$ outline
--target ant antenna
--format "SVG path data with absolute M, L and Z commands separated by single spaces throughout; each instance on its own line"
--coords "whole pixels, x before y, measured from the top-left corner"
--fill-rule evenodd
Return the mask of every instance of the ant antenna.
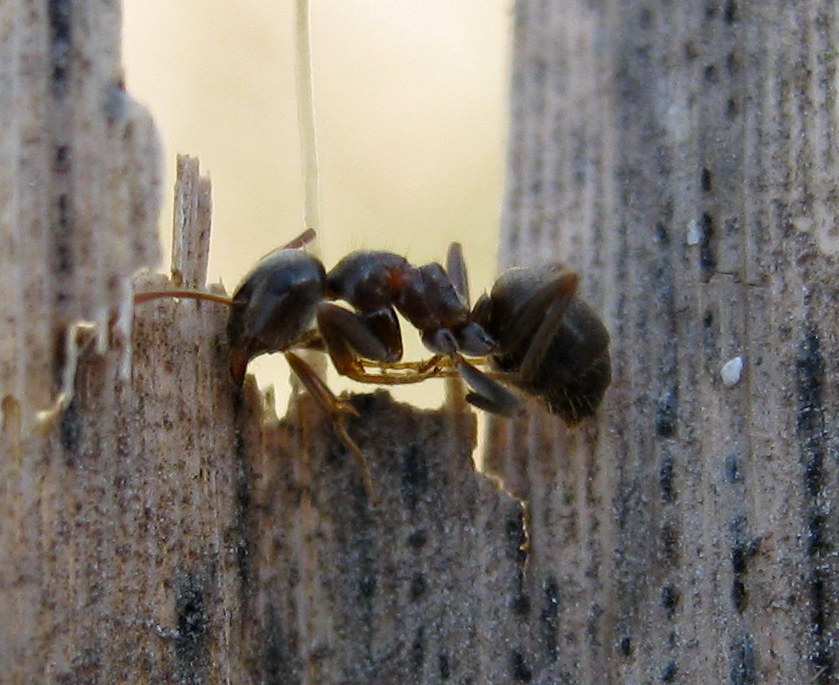
M 230 297 L 200 290 L 186 289 L 170 289 L 166 290 L 154 290 L 135 293 L 133 297 L 134 305 L 158 299 L 171 298 L 200 300 L 213 302 L 231 307 L 235 306 L 234 300 Z M 315 230 L 309 228 L 281 247 L 280 250 L 303 248 L 311 242 L 316 236 Z
M 180 290 L 170 290 L 148 291 L 134 294 L 134 304 L 144 303 L 155 299 L 174 298 L 201 300 L 214 302 L 228 306 L 233 306 L 233 301 L 230 297 L 202 291 L 194 290 L 178 289 Z

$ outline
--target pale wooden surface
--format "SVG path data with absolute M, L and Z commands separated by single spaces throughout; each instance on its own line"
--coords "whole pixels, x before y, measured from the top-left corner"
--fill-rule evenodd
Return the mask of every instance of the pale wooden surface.
M 99 348 L 105 347 L 108 318 L 125 300 L 129 275 L 142 265 L 158 261 L 157 226 L 160 192 L 158 139 L 147 114 L 123 91 L 118 61 L 119 2 L 81 3 L 34 3 L 17 0 L 0 6 L 0 107 L 5 115 L 0 130 L 0 210 L 4 258 L 1 280 L 0 320 L 3 324 L 0 387 L 4 395 L 19 404 L 26 427 L 39 410 L 45 410 L 55 395 L 54 338 L 69 323 L 87 319 L 100 325 Z
M 171 264 L 171 278 L 176 287 L 190 289 L 202 288 L 206 282 L 211 228 L 212 201 L 211 194 L 211 183 L 209 177 L 200 176 L 198 159 L 179 154 L 177 161 L 177 167 L 175 193 L 173 235 L 179 239 L 173 240 Z
M 25 3 L 3 3 L 0 16 L 4 110 L 16 113 L 0 132 L 3 307 L 0 371 L 3 423 L 0 435 L 0 670 L 10 682 L 543 683 L 661 682 L 828 683 L 835 679 L 836 587 L 837 322 L 835 105 L 836 11 L 829 2 L 685 4 L 547 2 L 518 2 L 509 185 L 502 237 L 504 263 L 553 255 L 581 270 L 584 296 L 603 313 L 613 336 L 614 384 L 598 417 L 571 432 L 533 407 L 526 423 L 494 425 L 487 462 L 528 509 L 470 466 L 474 422 L 467 413 L 418 411 L 375 393 L 353 399 L 362 416 L 348 427 L 369 460 L 380 503 L 367 502 L 356 467 L 315 407 L 304 398 L 282 422 L 267 414 L 251 380 L 239 392 L 227 379 L 223 306 L 159 300 L 139 306 L 126 336 L 124 283 L 136 266 L 153 258 L 157 163 L 150 123 L 114 85 L 118 12 L 115 4 L 79 1 L 67 17 L 54 13 L 52 46 L 47 15 Z M 54 339 L 67 322 L 95 320 L 108 335 L 80 331 L 81 358 L 72 401 L 55 423 L 34 424 L 61 388 Z M 199 198 L 186 194 L 181 256 L 177 270 L 200 288 L 207 265 Z M 746 358 L 741 382 L 724 388 L 718 370 L 736 354 Z M 70 35 L 70 72 L 53 65 Z M 207 187 L 189 161 L 190 186 Z
M 521 427 L 498 426 L 489 463 L 530 505 L 532 551 L 528 586 L 540 612 L 552 613 L 556 631 L 534 647 L 548 673 L 539 682 L 829 683 L 837 679 L 837 488 L 839 232 L 837 225 L 837 9 L 832 1 L 659 3 L 532 0 L 517 3 L 508 189 L 502 236 L 504 265 L 552 254 L 581 271 L 583 295 L 604 314 L 613 339 L 614 382 L 598 421 L 572 433 L 536 414 Z M 722 364 L 740 354 L 746 362 L 740 383 L 726 388 L 719 377 Z

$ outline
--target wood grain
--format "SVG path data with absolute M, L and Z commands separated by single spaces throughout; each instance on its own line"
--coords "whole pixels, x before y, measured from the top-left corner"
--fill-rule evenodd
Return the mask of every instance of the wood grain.
M 440 411 L 420 411 L 377 392 L 350 398 L 360 415 L 347 428 L 369 461 L 379 503 L 367 499 L 356 464 L 310 398 L 297 395 L 286 417 L 276 418 L 251 379 L 233 388 L 227 372 L 224 305 L 159 299 L 131 309 L 127 285 L 137 266 L 155 261 L 159 181 L 155 137 L 149 119 L 122 91 L 119 80 L 117 3 L 79 2 L 3 3 L 0 16 L 0 100 L 9 123 L 0 130 L 0 276 L 4 290 L 0 344 L 0 615 L 0 671 L 11 682 L 543 683 L 727 682 L 830 683 L 836 674 L 837 319 L 836 8 L 826 1 L 675 4 L 530 0 L 517 2 L 508 185 L 502 231 L 502 264 L 559 259 L 581 272 L 583 297 L 602 313 L 613 338 L 614 383 L 598 416 L 571 430 L 533 404 L 523 422 L 492 422 L 485 465 L 506 486 L 473 468 L 475 419 L 455 398 Z M 207 252 L 197 163 L 183 164 L 176 271 L 185 285 L 203 286 Z M 80 320 L 96 324 L 73 332 L 80 361 L 64 404 L 53 405 L 67 377 L 66 331 Z M 719 370 L 736 355 L 745 359 L 740 381 L 726 387 Z M 169 278 L 146 275 L 136 287 L 166 288 Z M 52 405 L 54 421 L 38 425 L 35 416 Z
M 488 462 L 531 506 L 532 589 L 554 598 L 558 638 L 540 648 L 547 670 L 572 682 L 832 682 L 836 672 L 836 499 L 837 294 L 836 153 L 836 8 L 831 2 L 594 3 L 538 1 L 517 3 L 513 113 L 506 208 L 502 232 L 502 263 L 526 262 L 551 255 L 581 271 L 583 296 L 603 312 L 613 340 L 614 381 L 599 420 L 573 432 L 535 412 L 521 426 L 495 426 Z M 741 380 L 729 388 L 721 381 L 721 366 L 738 355 L 745 361 Z

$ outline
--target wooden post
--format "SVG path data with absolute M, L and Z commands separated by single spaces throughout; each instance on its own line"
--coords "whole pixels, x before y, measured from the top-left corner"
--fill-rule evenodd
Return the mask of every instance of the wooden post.
M 828 0 L 672 3 L 527 0 L 517 3 L 508 189 L 502 239 L 504 265 L 552 254 L 581 271 L 583 295 L 603 313 L 612 336 L 614 382 L 598 422 L 571 431 L 537 413 L 519 426 L 495 425 L 488 462 L 509 487 L 529 502 L 531 553 L 527 588 L 544 626 L 533 649 L 539 682 L 829 683 L 837 678 L 837 446 L 839 372 L 837 182 L 836 42 L 839 32 L 836 5 Z
M 827 0 L 667 4 L 525 0 L 518 2 L 509 183 L 502 237 L 504 264 L 553 255 L 581 271 L 583 296 L 603 312 L 613 336 L 614 384 L 598 417 L 571 431 L 533 405 L 526 422 L 493 424 L 487 465 L 522 502 L 473 469 L 474 418 L 456 405 L 435 413 L 398 405 L 382 392 L 351 398 L 360 415 L 347 428 L 369 461 L 379 503 L 369 502 L 355 463 L 311 399 L 298 397 L 282 421 L 266 411 L 252 380 L 233 388 L 226 372 L 225 309 L 213 303 L 159 300 L 132 308 L 127 281 L 137 266 L 154 261 L 159 191 L 155 137 L 148 118 L 119 87 L 117 3 L 70 0 L 37 6 L 18 0 L 0 8 L 0 95 L 8 124 L 0 130 L 0 274 L 4 288 L 0 337 L 0 615 L 0 671 L 11 681 L 365 683 L 831 682 L 835 677 L 837 380 L 835 111 L 837 12 Z M 181 167 L 174 280 L 204 288 L 208 190 L 193 162 Z M 137 287 L 159 287 L 162 277 L 145 276 Z

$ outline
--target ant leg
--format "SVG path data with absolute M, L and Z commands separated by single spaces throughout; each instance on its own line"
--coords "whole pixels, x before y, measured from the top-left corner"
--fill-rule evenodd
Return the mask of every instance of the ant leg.
M 468 275 L 463 255 L 461 243 L 456 242 L 452 242 L 448 249 L 446 257 L 445 269 L 457 293 L 466 306 L 470 307 L 470 295 L 469 290 Z
M 398 361 L 402 355 L 402 340 L 398 321 L 392 309 L 379 310 L 371 314 L 361 315 L 330 303 L 323 303 L 318 307 L 317 318 L 318 328 L 325 347 L 329 354 L 338 373 L 353 378 L 365 372 L 359 358 L 388 363 Z
M 425 360 L 410 362 L 397 362 L 393 363 L 379 362 L 373 362 L 359 358 L 355 359 L 359 367 L 349 370 L 344 375 L 359 382 L 387 385 L 413 384 L 434 378 L 458 378 L 458 372 L 446 358 L 437 356 Z M 378 373 L 371 373 L 368 368 L 378 369 Z
M 509 417 L 521 415 L 523 408 L 517 396 L 500 383 L 464 360 L 461 356 L 454 360 L 460 375 L 474 392 L 467 393 L 466 399 L 469 403 L 485 411 Z
M 425 360 L 390 362 L 378 361 L 365 358 L 352 354 L 355 369 L 348 369 L 346 374 L 341 374 L 359 381 L 388 384 L 413 383 L 436 377 L 454 377 L 457 373 L 448 357 L 441 355 L 435 355 Z M 301 349 L 327 352 L 326 341 L 317 329 L 310 329 L 292 346 L 296 349 Z M 369 373 L 368 369 L 378 369 L 378 374 Z M 477 363 L 486 364 L 486 359 L 478 359 Z M 392 378 L 397 380 L 388 381 Z
M 325 412 L 333 416 L 348 414 L 358 417 L 358 413 L 352 405 L 336 397 L 326 384 L 302 358 L 292 352 L 285 352 L 284 354 L 291 368 Z
M 347 415 L 360 416 L 352 405 L 337 398 L 324 382 L 303 359 L 291 352 L 285 352 L 285 356 L 294 373 L 325 412 L 330 415 L 336 432 L 344 445 L 354 456 L 361 472 L 365 491 L 371 501 L 375 501 L 375 492 L 366 458 L 363 453 L 346 431 L 344 420 Z
M 535 378 L 566 312 L 576 292 L 580 276 L 559 266 L 556 278 L 535 292 L 516 319 L 514 329 L 517 333 L 510 343 L 511 350 L 523 345 L 529 336 L 527 351 L 520 365 L 519 374 L 522 381 L 529 382 Z
M 458 371 L 459 375 L 473 391 L 466 394 L 466 400 L 474 406 L 489 412 L 505 416 L 516 416 L 522 414 L 523 408 L 519 398 L 502 384 L 489 375 L 468 362 L 461 355 L 450 357 Z M 452 242 L 449 247 L 446 258 L 446 270 L 458 294 L 466 306 L 470 307 L 470 294 L 467 270 L 460 243 Z M 486 363 L 485 359 L 479 363 Z
M 388 364 L 359 360 L 364 367 L 381 368 L 381 374 L 364 374 L 364 381 L 385 384 L 397 384 L 419 382 L 432 378 L 462 379 L 475 391 L 466 397 L 469 402 L 480 409 L 507 416 L 519 415 L 521 408 L 521 403 L 516 395 L 507 389 L 499 380 L 511 380 L 508 374 L 490 371 L 486 372 L 477 368 L 474 364 L 487 364 L 488 360 L 482 358 L 472 359 L 470 363 L 460 355 L 445 356 L 437 355 L 426 360 L 400 362 Z M 410 371 L 412 375 L 389 376 L 388 371 Z
M 377 368 L 383 371 L 402 370 L 409 370 L 423 374 L 435 369 L 443 370 L 443 366 L 451 370 L 452 364 L 448 357 L 439 354 L 424 360 L 389 362 L 381 362 L 364 359 L 359 359 L 359 361 L 365 368 Z
M 526 354 L 522 361 L 519 371 L 522 380 L 529 381 L 535 378 L 558 328 L 576 292 L 579 280 L 578 275 L 574 272 L 563 270 L 553 282 L 537 291 L 532 300 L 524 310 L 519 318 L 522 323 L 521 328 L 528 328 L 530 324 L 529 319 L 541 320 L 530 343 Z M 552 302 L 546 312 L 542 307 L 546 299 Z
M 460 374 L 445 357 L 436 356 L 426 360 L 391 363 L 371 362 L 361 359 L 357 360 L 365 370 L 361 372 L 353 372 L 349 377 L 357 381 L 387 385 L 412 384 L 435 378 L 457 378 Z M 368 368 L 379 369 L 378 373 L 369 373 Z

